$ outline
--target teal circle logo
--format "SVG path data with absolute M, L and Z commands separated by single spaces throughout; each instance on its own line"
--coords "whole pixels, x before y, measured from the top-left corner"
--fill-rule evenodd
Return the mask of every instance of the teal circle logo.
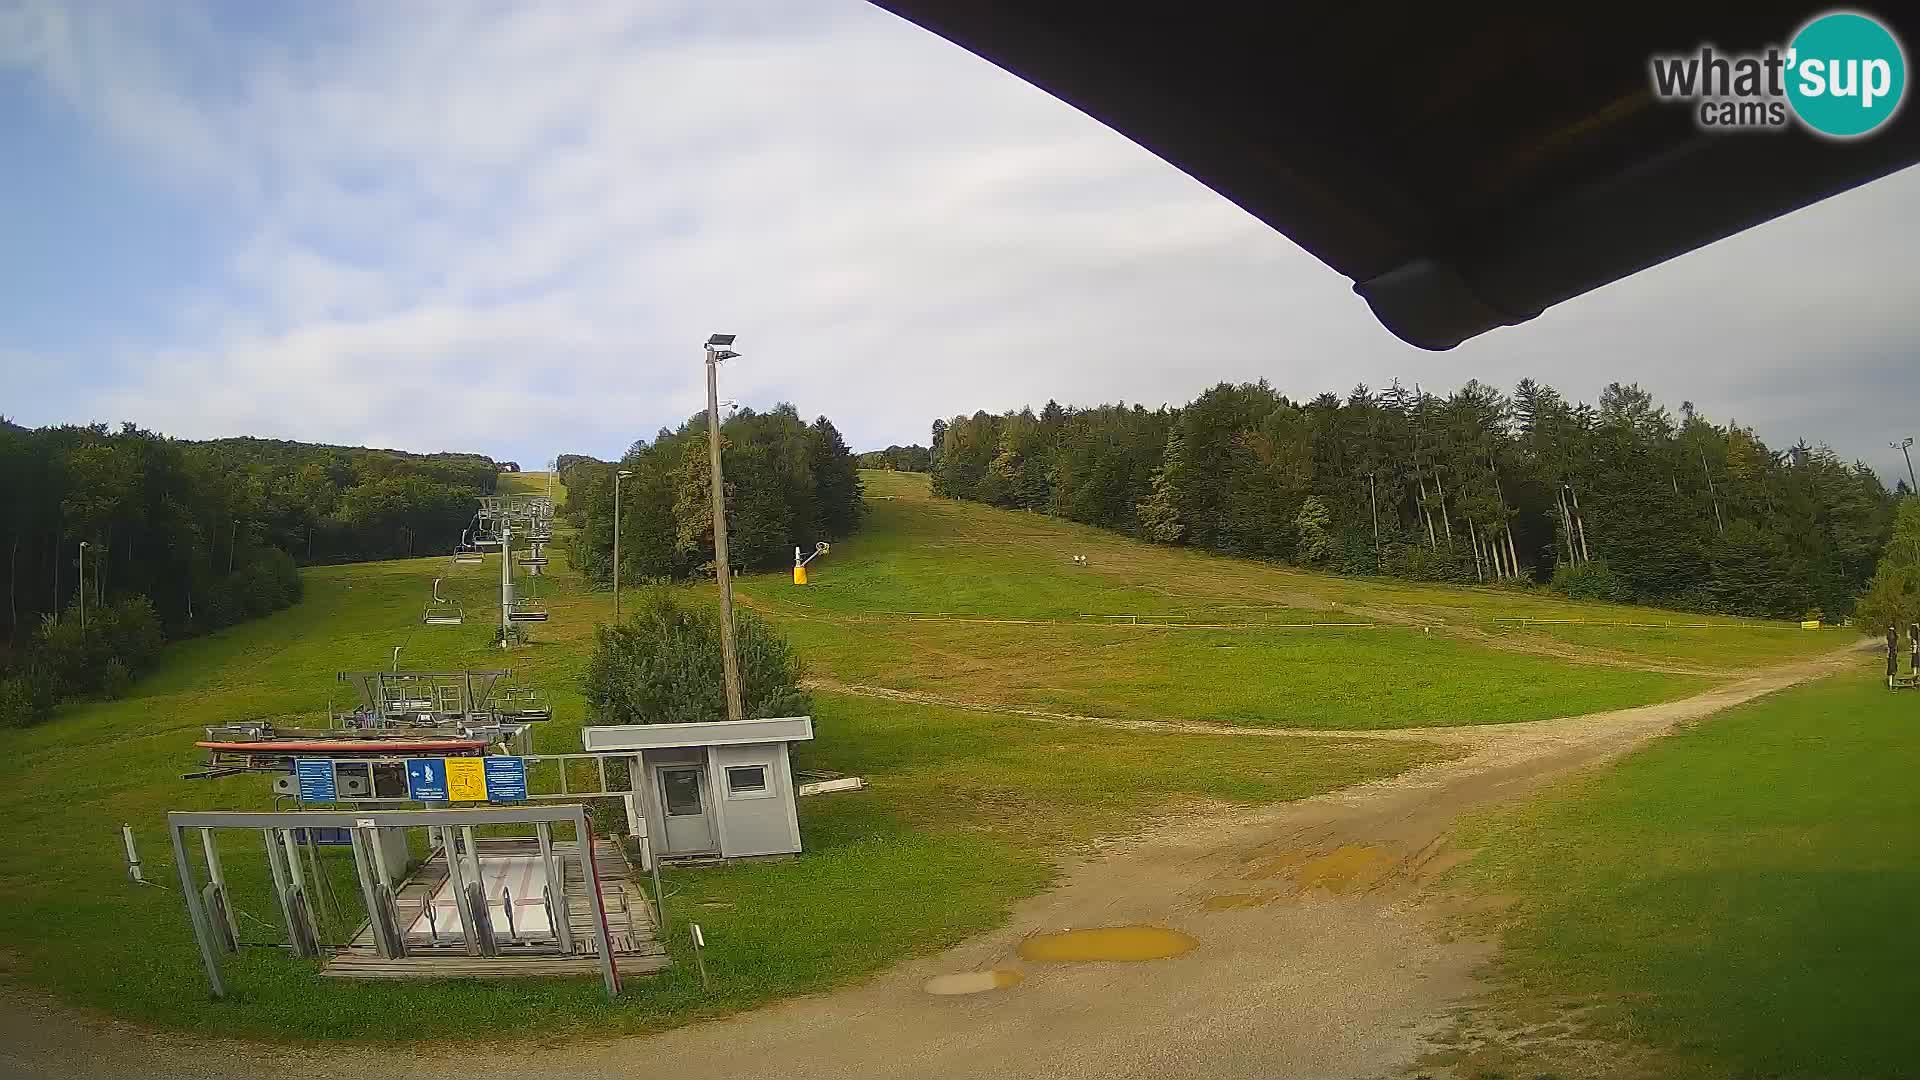
M 1905 57 L 1899 42 L 1883 24 L 1868 15 L 1845 11 L 1827 13 L 1808 22 L 1790 42 L 1786 95 L 1796 115 L 1811 131 L 1833 138 L 1852 138 L 1869 134 L 1889 121 L 1899 109 L 1905 90 Z

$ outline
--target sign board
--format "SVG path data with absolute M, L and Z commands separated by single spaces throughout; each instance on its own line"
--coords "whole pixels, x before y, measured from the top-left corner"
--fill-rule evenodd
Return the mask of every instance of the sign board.
M 477 758 L 450 758 L 443 761 L 447 784 L 447 799 L 457 802 L 484 802 L 487 798 L 486 780 L 482 760 Z
M 488 756 L 482 758 L 486 797 L 489 801 L 524 801 L 527 796 L 525 760 L 516 756 Z
M 408 798 L 419 801 L 438 802 L 448 801 L 447 772 L 444 759 L 431 758 L 427 759 L 409 759 L 406 763 Z
M 349 830 L 342 828 L 310 828 L 294 830 L 296 844 L 312 843 L 323 846 L 351 846 Z
M 296 759 L 295 764 L 295 773 L 298 783 L 298 799 L 303 802 L 327 802 L 338 801 L 333 761 L 329 759 Z
M 518 802 L 528 800 L 526 759 L 518 756 L 501 755 L 484 757 L 418 758 L 405 759 L 406 799 L 423 802 Z M 331 759 L 299 759 L 294 763 L 300 801 L 305 802 L 357 801 L 365 797 L 367 762 L 363 761 L 335 761 Z M 383 800 L 398 798 L 398 786 L 381 793 Z M 342 775 L 348 787 L 344 801 L 341 797 Z

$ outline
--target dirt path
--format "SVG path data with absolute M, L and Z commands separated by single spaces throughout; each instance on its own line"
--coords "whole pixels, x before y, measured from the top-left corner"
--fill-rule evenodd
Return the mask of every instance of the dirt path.
M 842 682 L 827 678 L 809 678 L 805 685 L 811 689 L 909 703 L 1015 716 L 1047 723 L 1085 725 L 1126 731 L 1284 738 L 1343 738 L 1454 744 L 1479 742 L 1463 735 L 1467 728 L 1347 729 L 1269 728 L 1174 720 L 1136 720 L 1094 716 L 975 701 L 937 694 Z
M 929 958 L 908 962 L 861 986 L 645 1038 L 441 1057 L 400 1052 L 284 1050 L 156 1036 L 24 1001 L 0 1006 L 0 1075 L 33 1077 L 446 1076 L 489 1078 L 648 1076 L 668 1071 L 685 1078 L 773 1075 L 811 1077 L 1370 1077 L 1397 1074 L 1445 1022 L 1446 1007 L 1475 990 L 1472 974 L 1489 947 L 1439 935 L 1418 888 L 1458 858 L 1445 844 L 1451 825 L 1464 811 L 1520 796 L 1576 769 L 1613 757 L 1679 725 L 1850 664 L 1851 651 L 1771 669 L 1681 701 L 1557 720 L 1421 732 L 1471 749 L 1459 759 L 1300 802 L 1164 827 L 1074 866 L 1059 887 L 1018 907 L 1005 927 Z M 1186 955 L 1143 963 L 1049 964 L 1018 959 L 1020 940 L 1036 931 L 1135 923 L 1173 927 L 1199 940 Z M 921 989 L 930 976 L 997 967 L 1019 968 L 1026 979 L 1010 989 L 967 997 L 933 997 Z

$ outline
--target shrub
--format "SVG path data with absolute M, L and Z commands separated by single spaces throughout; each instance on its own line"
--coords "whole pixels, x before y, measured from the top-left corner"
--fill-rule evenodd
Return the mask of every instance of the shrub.
M 1624 585 L 1614 574 L 1605 559 L 1600 559 L 1578 564 L 1563 562 L 1556 567 L 1552 581 L 1553 589 L 1573 599 L 1624 602 L 1630 599 Z
M 687 605 L 673 590 L 661 589 L 651 594 L 625 623 L 597 630 L 595 648 L 584 679 L 587 702 L 596 718 L 606 723 L 678 723 L 711 721 L 727 715 L 717 612 Z M 746 717 L 801 715 L 811 713 L 811 698 L 799 685 L 802 669 L 790 646 L 779 634 L 750 612 L 735 611 L 735 633 Z
M 123 691 L 131 678 L 145 669 L 158 654 L 166 638 L 152 604 L 143 596 L 133 596 L 87 611 L 84 628 L 77 608 L 69 610 L 59 623 L 43 625 L 33 652 L 36 669 L 42 671 L 58 697 L 107 691 L 109 679 L 118 680 L 118 690 Z
M 44 721 L 49 717 L 56 699 L 56 693 L 51 681 L 38 672 L 28 671 L 0 678 L 0 728 L 24 727 Z
M 198 586 L 195 594 L 192 620 L 185 626 L 195 632 L 209 632 L 278 611 L 298 601 L 303 595 L 303 583 L 294 557 L 277 548 L 258 548 L 250 551 L 244 566 L 232 573 L 207 580 Z
M 108 660 L 101 668 L 98 690 L 102 697 L 112 700 L 122 697 L 130 687 L 134 678 L 127 664 L 116 657 Z

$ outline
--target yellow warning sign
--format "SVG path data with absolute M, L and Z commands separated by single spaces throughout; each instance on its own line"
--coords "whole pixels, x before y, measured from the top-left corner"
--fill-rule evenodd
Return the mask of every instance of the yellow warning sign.
M 447 758 L 445 762 L 448 799 L 454 802 L 484 802 L 488 799 L 484 765 L 481 758 Z

